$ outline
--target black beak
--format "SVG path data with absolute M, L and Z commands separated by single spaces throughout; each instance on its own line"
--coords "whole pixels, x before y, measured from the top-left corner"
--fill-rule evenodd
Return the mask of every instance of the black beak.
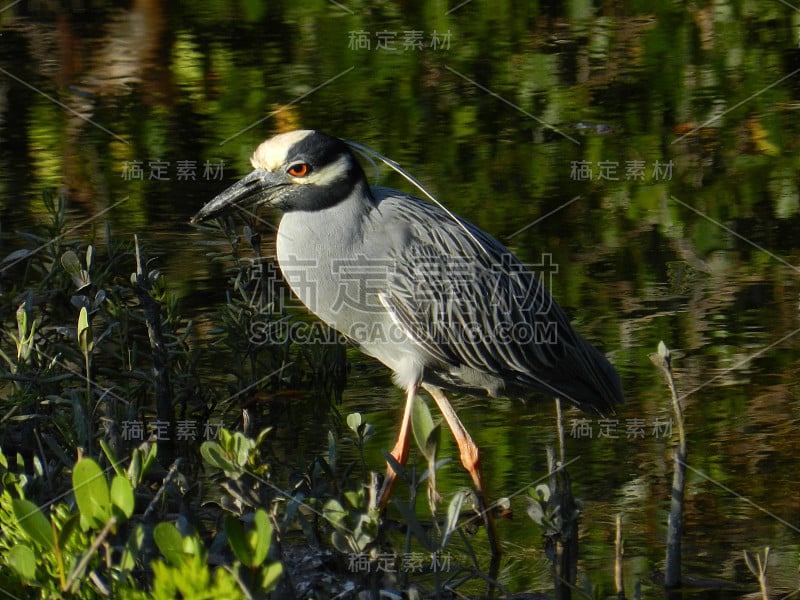
M 195 224 L 214 218 L 238 206 L 251 205 L 265 201 L 269 202 L 276 189 L 285 185 L 285 181 L 278 180 L 275 173 L 261 169 L 256 169 L 218 195 L 202 207 L 198 213 L 189 222 Z

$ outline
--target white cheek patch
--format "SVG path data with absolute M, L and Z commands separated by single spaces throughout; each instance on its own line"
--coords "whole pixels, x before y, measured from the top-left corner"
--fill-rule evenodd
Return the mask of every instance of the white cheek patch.
M 295 178 L 295 183 L 302 184 L 312 184 L 321 186 L 325 186 L 330 183 L 342 177 L 349 169 L 349 162 L 345 156 L 342 156 L 333 162 L 311 172 L 307 177 Z
M 251 165 L 256 169 L 263 169 L 269 171 L 274 171 L 283 165 L 286 160 L 289 149 L 294 145 L 314 132 L 310 130 L 297 130 L 277 135 L 264 142 L 257 147 L 251 158 Z

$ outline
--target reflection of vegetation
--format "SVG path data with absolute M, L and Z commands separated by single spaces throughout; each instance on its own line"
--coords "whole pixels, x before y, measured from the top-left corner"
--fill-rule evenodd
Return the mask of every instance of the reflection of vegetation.
M 406 163 L 426 165 L 442 190 L 458 186 L 460 195 L 447 201 L 465 206 L 484 206 L 490 193 L 495 215 L 507 215 L 523 198 L 536 201 L 586 192 L 587 182 L 570 180 L 570 161 L 646 161 L 649 172 L 655 160 L 675 161 L 672 193 L 683 196 L 702 182 L 710 198 L 738 188 L 734 203 L 749 207 L 766 197 L 782 216 L 796 206 L 797 183 L 784 176 L 796 166 L 792 84 L 770 86 L 791 71 L 784 70 L 784 49 L 793 46 L 790 9 L 765 0 L 750 3 L 726 2 L 692 10 L 662 3 L 618 5 L 606 15 L 579 1 L 540 13 L 508 3 L 473 2 L 447 16 L 427 6 L 360 6 L 349 14 L 332 4 L 255 7 L 256 3 L 243 3 L 237 12 L 200 2 L 174 6 L 177 22 L 159 6 L 136 6 L 151 23 L 167 21 L 175 35 L 161 38 L 161 47 L 124 80 L 125 89 L 115 89 L 102 64 L 74 77 L 72 95 L 88 117 L 103 117 L 102 125 L 132 143 L 134 160 L 223 158 L 238 169 L 267 130 L 290 123 L 315 126 L 377 146 L 382 152 Z M 19 91 L 33 99 L 23 120 L 36 176 L 34 190 L 53 184 L 59 173 L 76 178 L 71 187 L 102 194 L 130 195 L 129 184 L 120 180 L 121 164 L 105 164 L 105 185 L 97 186 L 97 173 L 74 166 L 88 140 L 94 157 L 107 156 L 115 138 L 81 134 L 90 124 L 60 117 L 59 109 L 30 90 Z M 634 196 L 639 188 L 660 184 L 649 177 L 640 183 L 626 178 L 589 182 L 607 195 Z M 459 72 L 537 118 L 533 120 L 458 76 Z M 285 106 L 351 67 L 353 71 L 294 106 Z M 519 151 L 486 165 L 510 141 L 520 146 Z M 450 34 L 447 48 L 431 48 L 433 32 Z M 253 123 L 278 109 L 277 122 L 249 129 Z M 357 49 L 351 42 L 356 31 L 367 36 L 369 48 Z M 753 183 L 744 189 L 731 177 L 721 177 L 734 164 L 736 179 Z M 579 147 L 544 125 L 542 120 L 580 143 Z M 495 193 L 517 180 L 515 193 Z M 119 211 L 143 210 L 134 203 L 121 206 Z M 771 35 L 747 35 L 753 31 L 770 30 Z M 216 144 L 231 136 L 237 136 L 220 148 Z M 771 157 L 769 162 L 741 158 Z

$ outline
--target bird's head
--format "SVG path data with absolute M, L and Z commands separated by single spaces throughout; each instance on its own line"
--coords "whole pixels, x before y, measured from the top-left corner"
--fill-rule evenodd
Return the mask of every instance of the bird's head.
M 345 143 L 339 139 L 314 130 L 298 130 L 277 135 L 260 144 L 251 158 L 253 171 L 210 201 L 192 218 L 191 223 L 198 223 L 218 216 L 238 207 L 252 209 L 264 204 L 285 211 L 311 211 L 320 210 L 334 205 L 349 197 L 356 189 L 368 190 L 363 170 Z

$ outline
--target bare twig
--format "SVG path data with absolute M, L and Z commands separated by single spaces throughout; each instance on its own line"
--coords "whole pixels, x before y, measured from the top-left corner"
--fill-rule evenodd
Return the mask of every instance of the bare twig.
M 173 424 L 172 397 L 168 364 L 168 355 L 161 328 L 161 305 L 152 296 L 152 288 L 157 276 L 153 273 L 148 272 L 146 261 L 140 247 L 138 236 L 134 236 L 136 261 L 136 271 L 132 278 L 133 288 L 142 305 L 152 354 L 155 389 L 157 418 L 159 422 L 168 424 L 169 432 L 165 439 L 159 439 L 159 458 L 166 461 L 172 458 L 174 446 L 172 432 Z
M 744 550 L 744 556 L 747 567 L 757 579 L 759 584 L 762 600 L 769 600 L 769 590 L 766 576 L 770 551 L 770 547 L 764 547 L 763 558 L 763 562 L 761 553 L 756 553 L 754 562 L 752 555 L 746 550 Z
M 559 458 L 562 465 L 566 463 L 565 437 L 565 433 L 563 421 L 562 408 L 560 398 L 556 397 L 555 401 L 556 407 L 557 427 L 559 446 Z
M 152 513 L 155 511 L 161 498 L 165 491 L 167 486 L 177 474 L 182 459 L 178 457 L 171 465 L 165 477 L 161 486 L 149 504 L 142 517 L 142 521 L 147 521 Z
M 546 446 L 547 454 L 548 468 L 551 475 L 550 487 L 552 495 L 550 500 L 558 507 L 561 519 L 560 529 L 552 539 L 554 547 L 553 572 L 554 576 L 555 596 L 558 600 L 569 600 L 577 579 L 578 541 L 578 511 L 572 492 L 570 479 L 565 467 L 565 449 L 563 417 L 560 400 L 556 398 L 560 460 L 556 461 L 555 452 L 551 446 Z
M 671 358 L 669 350 L 662 340 L 658 347 L 658 353 L 650 356 L 652 362 L 660 368 L 665 377 L 672 396 L 672 401 L 679 437 L 678 447 L 675 452 L 670 511 L 668 519 L 667 547 L 664 584 L 667 589 L 678 587 L 681 582 L 681 544 L 683 517 L 683 504 L 685 480 L 685 470 L 687 451 L 687 444 L 684 426 L 684 418 L 671 369 Z
M 98 549 L 110 532 L 116 525 L 118 520 L 112 515 L 109 520 L 93 541 L 91 545 L 88 549 L 82 556 L 80 560 L 70 574 L 62 589 L 65 592 L 70 591 L 75 583 L 85 570 L 89 562 L 94 556 Z
M 623 551 L 622 529 L 621 520 L 621 515 L 617 514 L 616 519 L 615 553 L 615 584 L 618 600 L 624 600 L 625 598 L 622 561 L 624 552 Z

